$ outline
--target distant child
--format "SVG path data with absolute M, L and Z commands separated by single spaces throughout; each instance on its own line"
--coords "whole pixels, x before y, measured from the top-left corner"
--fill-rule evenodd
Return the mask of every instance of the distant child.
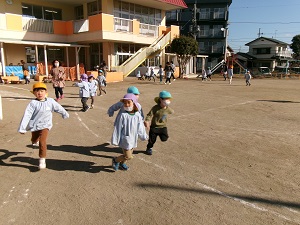
M 232 84 L 233 72 L 233 65 L 230 65 L 227 71 L 228 78 L 229 80 L 229 84 Z
M 119 118 L 122 113 L 126 111 L 124 110 L 123 106 L 123 103 L 124 102 L 120 101 L 114 104 L 108 109 L 107 113 L 111 118 L 114 114 L 114 112 L 120 110 L 116 118 L 115 123 Z M 138 89 L 134 86 L 130 86 L 129 88 L 128 86 L 127 93 L 129 94 L 133 94 L 135 95 L 137 100 L 135 105 L 138 109 L 138 110 L 144 120 L 144 115 L 143 113 L 142 106 L 137 102 L 139 98 L 140 93 Z
M 99 70 L 98 73 L 97 82 L 98 80 L 99 88 L 99 92 L 98 96 L 102 96 L 102 93 L 103 91 L 106 95 L 107 91 L 106 93 L 106 88 L 107 84 L 106 83 L 106 79 L 104 75 L 102 70 Z
M 126 171 L 130 168 L 126 164 L 127 160 L 133 159 L 133 148 L 137 148 L 137 141 L 139 137 L 142 141 L 148 139 L 148 136 L 146 132 L 142 117 L 138 111 L 137 105 L 137 100 L 135 94 L 127 94 L 120 100 L 123 104 L 124 111 L 115 123 L 111 143 L 122 148 L 123 154 L 117 157 L 112 159 L 112 167 L 116 172 L 119 168 Z
M 163 73 L 162 65 L 159 65 L 159 69 L 158 74 L 160 79 L 160 83 L 162 83 L 163 77 L 164 71 Z
M 94 107 L 94 103 L 95 97 L 97 94 L 98 84 L 97 80 L 95 80 L 93 75 L 91 75 L 88 77 L 89 85 L 89 89 L 91 100 L 91 107 L 89 108 L 93 109 Z
M 138 71 L 136 76 L 138 79 L 139 80 L 144 80 L 144 79 L 141 74 L 140 71 Z
M 155 75 L 153 67 L 151 67 L 150 70 L 149 82 L 153 77 L 154 83 L 155 81 Z
M 77 83 L 74 83 L 74 85 L 80 88 L 79 91 L 79 96 L 81 99 L 82 107 L 81 111 L 85 112 L 89 110 L 90 107 L 87 104 L 87 102 L 90 96 L 89 85 L 88 80 L 88 76 L 86 74 L 82 74 L 81 77 L 81 82 Z
M 202 83 L 204 80 L 207 81 L 207 75 L 205 69 L 202 69 Z
M 211 82 L 212 79 L 212 72 L 209 66 L 206 72 L 207 76 L 207 77 Z
M 20 124 L 18 131 L 19 133 L 24 134 L 28 131 L 32 131 L 32 136 L 31 141 L 33 146 L 39 146 L 39 169 L 46 169 L 46 159 L 47 145 L 46 141 L 48 136 L 49 130 L 53 127 L 52 118 L 52 111 L 61 114 L 64 119 L 69 117 L 68 112 L 58 103 L 53 99 L 47 97 L 47 86 L 43 83 L 38 82 L 33 85 L 32 93 L 37 97 L 28 104 Z
M 167 63 L 164 70 L 166 73 L 166 79 L 165 83 L 166 85 L 168 81 L 170 86 L 171 83 L 171 81 L 172 71 L 173 71 L 171 67 L 169 62 L 167 62 Z
M 156 141 L 158 135 L 163 142 L 164 142 L 168 140 L 167 122 L 167 118 L 168 114 L 170 114 L 174 113 L 174 110 L 169 107 L 172 97 L 170 93 L 166 91 L 159 92 L 159 96 L 154 99 L 157 104 L 154 106 L 152 108 L 147 115 L 145 120 L 145 124 L 148 130 L 150 126 L 148 145 L 147 143 L 146 155 L 152 155 L 152 148 Z
M 246 85 L 247 87 L 248 85 L 251 86 L 251 85 L 250 81 L 252 77 L 250 71 L 249 70 L 245 73 Z

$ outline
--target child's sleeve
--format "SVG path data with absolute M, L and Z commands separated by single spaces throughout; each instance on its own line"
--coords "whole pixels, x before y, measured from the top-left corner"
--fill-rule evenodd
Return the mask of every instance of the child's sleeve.
M 108 109 L 107 114 L 110 116 L 108 117 L 112 117 L 113 116 L 115 111 L 119 110 L 123 105 L 123 103 L 122 102 L 118 102 L 114 104 Z
M 148 113 L 145 119 L 145 121 L 151 121 L 151 120 L 153 116 L 153 107 Z
M 34 106 L 33 102 L 30 102 L 26 108 L 18 130 L 19 133 L 25 133 L 27 132 L 27 128 L 30 120 L 34 112 Z
M 122 131 L 124 125 L 123 122 L 124 124 L 124 119 L 122 115 L 121 115 L 118 120 L 116 120 L 114 127 L 113 136 L 112 134 L 111 144 L 117 146 L 119 145 L 121 139 Z
M 53 100 L 53 111 L 57 113 L 61 114 L 63 119 L 69 118 L 69 114 L 68 113 L 60 104 Z
M 139 116 L 138 129 L 138 137 L 143 141 L 148 140 L 148 136 L 144 125 L 143 120 L 141 116 Z

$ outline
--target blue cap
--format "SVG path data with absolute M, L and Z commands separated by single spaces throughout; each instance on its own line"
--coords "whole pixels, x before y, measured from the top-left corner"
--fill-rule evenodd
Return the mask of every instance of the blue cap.
M 99 73 L 103 73 L 103 70 L 98 70 Z
M 159 97 L 162 98 L 172 98 L 172 97 L 170 93 L 171 92 L 166 91 L 162 91 L 159 93 Z
M 140 93 L 138 89 L 138 88 L 135 87 L 135 86 L 131 86 L 127 89 L 127 93 L 131 93 L 137 95 L 141 94 Z

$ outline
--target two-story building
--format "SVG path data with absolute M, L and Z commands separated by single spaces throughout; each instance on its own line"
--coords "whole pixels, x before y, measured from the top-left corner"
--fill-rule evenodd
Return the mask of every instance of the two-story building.
M 7 0 L 0 2 L 0 58 L 2 66 L 2 72 L 5 76 L 5 67 L 10 64 L 17 65 L 22 58 L 30 65 L 41 63 L 49 66 L 54 59 L 62 61 L 65 67 L 75 67 L 78 76 L 80 63 L 89 71 L 104 60 L 110 69 L 123 70 L 118 67 L 132 55 L 139 55 L 126 69 L 125 73 L 132 72 L 133 63 L 135 67 L 147 60 L 146 64 L 151 65 L 163 63 L 163 55 L 157 54 L 149 59 L 149 52 L 158 54 L 169 43 L 171 39 L 179 35 L 179 28 L 175 26 L 166 28 L 166 10 L 171 10 L 187 8 L 183 0 L 116 0 L 98 0 L 94 1 L 70 0 L 51 0 L 47 1 L 29 0 Z M 143 54 L 142 47 L 147 49 L 147 54 Z M 45 66 L 45 73 L 48 73 L 49 67 Z M 152 52 L 148 48 L 152 48 Z
M 199 51 L 197 52 L 201 55 L 206 55 L 209 57 L 199 57 L 197 60 L 197 71 L 201 71 L 203 63 L 202 60 L 205 60 L 205 65 L 207 66 L 214 67 L 224 57 L 227 44 L 229 10 L 232 0 L 185 0 L 188 7 L 187 9 L 180 9 L 167 12 L 167 25 L 176 25 L 180 26 L 181 34 L 188 35 L 194 35 L 198 42 Z
M 237 53 L 237 58 L 249 69 L 256 71 L 260 67 L 268 67 L 272 71 L 277 67 L 283 67 L 288 65 L 288 61 L 292 59 L 292 51 L 287 43 L 271 38 L 264 37 L 260 37 L 244 45 L 249 46 L 249 51 L 246 53 Z

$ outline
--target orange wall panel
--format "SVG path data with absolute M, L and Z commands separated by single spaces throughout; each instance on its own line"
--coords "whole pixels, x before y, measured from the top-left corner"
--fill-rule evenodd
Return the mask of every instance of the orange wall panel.
M 96 15 L 90 16 L 89 19 L 89 30 L 90 32 L 102 30 L 102 14 L 98 14 Z
M 74 32 L 73 25 L 73 21 L 67 21 L 66 24 L 66 31 L 67 35 L 72 35 Z
M 67 35 L 66 23 L 65 21 L 53 20 L 53 30 L 54 34 L 63 35 Z

